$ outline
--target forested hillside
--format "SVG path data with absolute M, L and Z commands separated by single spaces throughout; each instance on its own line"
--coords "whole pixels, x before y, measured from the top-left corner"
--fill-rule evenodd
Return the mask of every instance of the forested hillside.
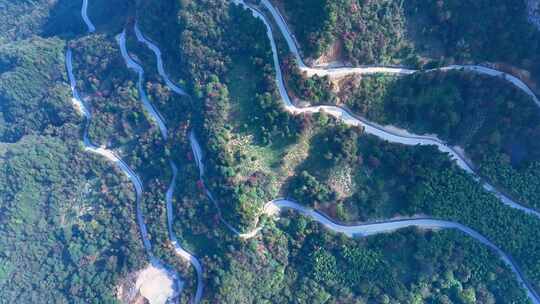
M 485 62 L 502 63 L 529 71 L 536 80 L 539 72 L 538 57 L 540 45 L 540 31 L 528 21 L 526 1 L 522 0 L 470 1 L 406 1 L 392 0 L 370 1 L 344 0 L 333 1 L 327 0 L 308 1 L 302 0 L 278 1 L 270 1 L 278 4 L 297 37 L 299 43 L 306 56 L 315 59 L 324 54 L 330 55 L 326 60 L 342 60 L 354 65 L 365 64 L 401 64 L 412 66 L 428 64 L 433 65 L 457 63 L 480 63 Z
M 151 265 L 178 276 L 178 303 L 196 302 L 197 288 L 202 288 L 202 303 L 532 303 L 516 275 L 522 276 L 534 288 L 540 291 L 540 218 L 507 206 L 434 146 L 404 146 L 367 134 L 363 127 L 352 127 L 323 111 L 299 114 L 283 106 L 283 90 L 300 104 L 344 104 L 356 113 L 376 122 L 395 124 L 417 133 L 436 133 L 449 144 L 463 146 L 482 174 L 526 205 L 538 208 L 538 160 L 539 111 L 529 96 L 500 79 L 460 71 L 419 73 L 403 77 L 371 76 L 335 78 L 308 77 L 299 70 L 275 24 L 271 23 L 287 88 L 278 87 L 272 47 L 265 25 L 248 10 L 224 0 L 163 1 L 89 0 L 87 28 L 81 16 L 82 1 L 0 0 L 0 97 L 0 300 L 9 303 L 131 303 L 154 302 L 146 297 L 147 288 L 138 278 Z M 451 62 L 502 61 L 535 72 L 537 34 L 527 23 L 522 2 L 419 1 L 285 0 L 275 2 L 293 29 L 303 53 L 313 59 L 325 54 L 323 61 L 341 60 L 354 64 L 401 64 L 420 66 Z M 437 230 L 409 228 L 371 236 L 338 234 L 294 211 L 283 211 L 279 217 L 264 209 L 268 202 L 282 196 L 321 213 L 323 218 L 347 225 L 419 217 L 456 222 L 483 235 L 486 240 L 457 229 Z M 89 121 L 82 116 L 68 84 L 66 51 L 70 50 L 76 89 L 89 112 Z M 520 270 L 511 269 L 487 240 L 505 252 Z M 156 49 L 137 40 L 135 24 Z M 203 156 L 198 168 L 196 142 L 200 143 Z
M 66 102 L 70 97 L 70 92 L 66 88 L 64 80 L 64 53 L 65 43 L 61 40 L 56 38 L 46 39 L 39 37 L 34 37 L 29 39 L 2 45 L 0 49 L 0 99 L 1 103 L 0 138 L 2 142 L 17 142 L 23 135 L 36 134 L 41 134 L 46 131 L 54 132 L 55 127 L 59 127 L 68 122 L 76 119 L 76 115 L 70 108 L 66 108 Z
M 248 23 L 248 14 L 225 8 L 218 1 L 207 4 L 193 2 L 180 7 L 181 46 L 180 53 L 182 78 L 188 79 L 205 119 L 204 123 L 195 130 L 203 134 L 202 141 L 206 155 L 204 159 L 210 188 L 226 221 L 248 232 L 255 222 L 262 203 L 277 195 L 285 195 L 319 208 L 332 217 L 348 221 L 363 220 L 417 212 L 426 197 L 412 196 L 409 200 L 406 189 L 412 185 L 426 181 L 438 170 L 451 170 L 450 180 L 458 182 L 458 169 L 451 166 L 447 158 L 428 149 L 416 151 L 403 147 L 387 147 L 378 141 L 360 136 L 360 131 L 344 128 L 325 117 L 292 117 L 281 110 L 278 103 L 270 102 L 276 98 L 268 46 L 262 24 Z M 532 219 L 499 205 L 495 198 L 487 196 L 473 205 L 467 214 L 458 212 L 464 206 L 437 201 L 441 206 L 455 212 L 455 216 L 429 210 L 429 214 L 466 223 L 497 239 L 497 244 L 504 245 L 504 234 L 488 227 L 499 225 L 494 222 L 487 223 L 474 221 L 481 213 L 486 203 L 497 210 L 499 216 L 510 212 L 517 222 L 535 223 Z M 211 282 L 209 297 L 224 282 L 245 281 L 257 269 L 259 258 L 247 258 L 243 252 L 228 253 L 228 249 L 223 248 L 207 262 L 208 272 L 221 274 L 227 278 Z M 220 302 L 234 302 L 243 299 L 256 299 L 258 293 L 279 302 L 274 294 L 276 288 L 258 289 L 266 285 L 273 286 L 284 279 L 265 274 L 253 281 L 249 291 L 233 285 L 219 292 Z M 351 192 L 356 194 L 349 198 L 350 192 L 338 193 L 333 186 L 342 182 L 334 169 L 345 166 L 357 171 L 359 166 L 367 177 L 377 174 L 377 179 L 367 184 L 356 183 Z M 462 183 L 466 194 L 466 187 L 472 187 L 471 194 L 482 189 L 467 177 Z M 519 259 L 534 273 L 535 258 L 523 256 Z M 260 100 L 266 100 L 265 113 L 274 113 L 269 118 L 260 117 Z M 529 241 L 535 234 L 518 225 L 512 229 L 521 231 Z M 249 29 L 231 27 L 231 19 L 238 24 L 250 24 Z M 267 260 L 266 265 L 273 265 L 278 273 L 284 273 L 279 266 Z M 248 36 L 253 42 L 247 50 L 243 42 Z M 508 251 L 516 254 L 525 248 L 519 246 Z M 406 168 L 426 168 L 417 174 Z M 208 31 L 203 24 L 216 24 L 212 31 Z M 264 124 L 270 119 L 275 119 L 276 123 L 268 127 Z M 255 241 L 249 241 L 253 248 L 261 247 Z M 390 200 L 383 192 L 393 190 Z M 378 168 L 392 159 L 392 165 Z M 390 156 L 384 149 L 395 149 Z M 204 247 L 198 247 L 197 252 L 205 252 Z M 218 16 L 210 13 L 214 11 L 222 11 Z M 180 211 L 192 218 L 191 212 Z M 232 32 L 234 37 L 232 41 L 227 38 Z M 472 204 L 468 199 L 459 203 Z M 196 241 L 208 246 L 208 241 Z M 238 58 L 239 50 L 244 58 Z M 356 141 L 363 143 L 360 149 Z M 232 290 L 241 290 L 233 295 Z M 330 180 L 338 181 L 331 185 Z
M 474 163 L 478 165 L 485 176 L 506 188 L 508 192 L 521 201 L 537 208 L 540 201 L 537 195 L 540 183 L 540 172 L 538 168 L 540 146 L 532 138 L 537 138 L 540 134 L 540 111 L 531 98 L 502 79 L 471 74 L 464 71 L 452 71 L 450 72 L 432 72 L 397 78 L 381 76 L 367 77 L 355 84 L 350 84 L 344 92 L 342 99 L 352 110 L 376 122 L 401 126 L 420 134 L 435 133 L 451 144 L 463 147 Z
M 388 303 L 473 303 L 508 302 L 524 303 L 528 301 L 503 272 L 504 265 L 488 262 L 493 256 L 481 246 L 455 232 L 450 231 L 434 233 L 410 230 L 364 239 L 350 240 L 328 233 L 325 229 L 293 213 L 291 213 L 265 232 L 260 240 L 239 248 L 237 252 L 226 256 L 230 261 L 224 271 L 219 270 L 212 274 L 217 276 L 210 287 L 215 287 L 215 294 L 210 298 L 221 303 L 236 303 L 242 301 L 281 303 Z
M 2 21 L 0 23 L 0 43 L 4 44 L 16 40 L 26 39 L 34 35 L 38 35 L 47 37 L 52 36 L 67 36 L 84 31 L 84 24 L 80 16 L 80 8 L 81 2 L 77 1 L 55 0 L 57 1 L 41 0 L 23 0 L 19 1 L 7 0 L 0 0 L 0 17 Z
M 216 1 L 205 6 L 198 3 L 187 4 L 181 12 L 181 25 L 185 28 L 182 34 L 181 55 L 187 66 L 184 72 L 193 85 L 192 91 L 200 104 L 204 119 L 199 121 L 198 131 L 203 135 L 204 148 L 207 154 L 205 162 L 210 180 L 209 185 L 222 205 L 225 217 L 241 229 L 249 229 L 254 223 L 264 203 L 278 192 L 272 188 L 271 177 L 256 169 L 241 169 L 249 159 L 254 162 L 262 160 L 253 155 L 247 156 L 240 143 L 245 140 L 253 141 L 251 148 L 261 150 L 268 144 L 279 145 L 295 137 L 298 122 L 279 108 L 272 76 L 272 68 L 270 64 L 270 50 L 263 26 L 252 19 L 246 11 L 232 8 L 227 4 Z M 212 23 L 220 21 L 221 26 L 209 33 L 200 23 Z M 214 11 L 224 11 L 218 20 L 212 20 Z
M 100 158 L 84 152 L 80 143 L 83 121 L 72 106 L 70 92 L 65 73 L 65 41 L 55 37 L 47 38 L 33 36 L 26 39 L 3 44 L 0 48 L 0 99 L 2 118 L 1 122 L 0 219 L 2 230 L 0 237 L 0 282 L 2 299 L 6 302 L 32 303 L 45 302 L 114 302 L 114 285 L 128 272 L 141 267 L 143 252 L 138 241 L 138 230 L 132 219 L 133 210 L 131 185 L 115 170 Z
M 407 34 L 407 17 L 404 10 L 402 1 L 389 0 L 373 1 L 340 0 L 336 1 L 325 0 L 309 1 L 299 0 L 285 1 L 275 1 L 283 10 L 306 56 L 315 59 L 333 49 L 331 59 L 349 61 L 354 64 L 387 64 L 416 59 L 413 55 L 414 48 Z

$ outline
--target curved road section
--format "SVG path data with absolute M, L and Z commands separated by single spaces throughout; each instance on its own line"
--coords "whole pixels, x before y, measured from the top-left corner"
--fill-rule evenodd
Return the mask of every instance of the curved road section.
M 85 119 L 85 124 L 83 134 L 83 141 L 85 150 L 99 155 L 107 159 L 120 169 L 124 174 L 134 185 L 136 196 L 136 217 L 145 250 L 149 257 L 150 263 L 153 268 L 164 273 L 171 280 L 172 284 L 171 288 L 173 293 L 168 296 L 175 299 L 183 285 L 182 281 L 175 272 L 170 270 L 158 259 L 152 253 L 150 240 L 149 240 L 147 227 L 144 220 L 142 209 L 142 202 L 143 184 L 139 176 L 119 157 L 112 151 L 103 147 L 98 146 L 92 143 L 88 135 L 88 130 L 92 116 L 91 112 L 87 106 L 82 100 L 76 86 L 76 82 L 73 71 L 72 54 L 72 50 L 68 48 L 66 54 L 66 67 L 72 93 L 72 103 L 77 110 Z M 81 15 L 87 26 L 89 32 L 95 32 L 95 27 L 87 16 L 88 0 L 84 0 L 81 11 Z
M 261 226 L 249 232 L 245 233 L 240 232 L 224 219 L 222 216 L 221 210 L 219 205 L 212 194 L 207 187 L 204 181 L 205 169 L 204 171 L 203 154 L 202 149 L 197 139 L 194 131 L 192 130 L 190 133 L 189 138 L 193 154 L 195 158 L 196 163 L 199 169 L 199 179 L 202 183 L 205 193 L 211 202 L 215 205 L 220 221 L 233 233 L 239 237 L 243 239 L 248 239 L 254 237 L 261 230 Z
M 146 110 L 157 124 L 164 139 L 166 140 L 168 136 L 168 130 L 165 123 L 163 118 L 161 115 L 149 100 L 143 87 L 144 81 L 144 69 L 136 62 L 129 56 L 126 45 L 126 33 L 124 30 L 122 33 L 116 36 L 116 39 L 120 48 L 122 56 L 124 59 L 127 66 L 138 74 L 138 80 L 137 85 L 140 97 Z
M 443 229 L 456 229 L 466 234 L 487 246 L 497 253 L 500 257 L 511 269 L 516 275 L 519 282 L 526 290 L 529 297 L 534 304 L 540 303 L 540 298 L 536 292 L 528 282 L 515 262 L 504 252 L 481 234 L 472 229 L 458 223 L 432 219 L 420 219 L 400 220 L 380 223 L 350 226 L 345 226 L 337 224 L 315 210 L 302 206 L 295 202 L 283 199 L 279 199 L 268 203 L 265 209 L 265 213 L 269 215 L 273 215 L 282 210 L 289 209 L 293 210 L 318 222 L 328 229 L 338 233 L 342 233 L 349 237 L 362 236 L 361 237 L 391 232 L 408 227 L 415 227 L 432 230 Z
M 297 42 L 294 36 L 290 30 L 285 19 L 277 9 L 267 0 L 261 0 L 261 4 L 269 11 L 286 41 L 289 48 L 298 64 L 299 68 L 309 76 L 317 75 L 319 76 L 340 77 L 353 74 L 374 74 L 379 73 L 405 75 L 423 71 L 397 67 L 368 66 L 362 67 L 341 67 L 331 68 L 317 67 L 313 68 L 305 64 L 301 56 Z M 477 73 L 495 77 L 501 77 L 520 89 L 532 98 L 536 104 L 540 106 L 540 101 L 531 89 L 525 83 L 515 76 L 493 69 L 482 66 L 474 65 L 452 65 L 445 67 L 430 70 L 428 71 L 440 70 L 444 71 L 451 70 L 463 70 Z M 247 7 L 249 6 L 242 0 L 233 0 L 234 3 Z M 255 9 L 249 7 L 252 11 Z
M 179 87 L 174 84 L 170 79 L 166 73 L 164 68 L 164 64 L 162 59 L 162 55 L 161 51 L 159 47 L 146 38 L 140 30 L 137 23 L 135 23 L 134 28 L 135 33 L 138 41 L 144 44 L 155 54 L 157 61 L 157 67 L 158 73 L 163 79 L 168 87 L 173 91 L 178 94 L 183 95 L 187 95 L 185 91 Z
M 90 33 L 94 32 L 96 29 L 92 22 L 89 18 L 87 13 L 88 7 L 88 0 L 83 0 L 83 3 L 81 9 L 81 14 L 82 18 L 86 25 Z
M 181 247 L 174 232 L 173 225 L 174 219 L 172 202 L 178 171 L 177 165 L 171 159 L 170 164 L 173 176 L 166 194 L 166 205 L 167 219 L 169 238 L 175 250 L 175 253 L 184 260 L 192 264 L 196 272 L 197 278 L 197 289 L 194 298 L 190 301 L 195 304 L 199 303 L 202 297 L 204 288 L 203 277 L 203 270 L 200 261 L 193 255 Z M 148 41 L 135 23 L 134 30 L 138 41 L 146 45 L 156 56 L 158 73 L 163 79 L 168 87 L 174 92 L 181 95 L 186 95 L 185 91 L 178 87 L 170 80 L 165 71 L 160 50 L 158 46 Z M 125 31 L 118 39 L 121 46 L 123 56 L 128 66 L 132 65 L 132 68 L 138 72 L 141 83 L 144 73 L 142 67 L 134 62 L 129 55 L 125 43 Z M 160 114 L 147 99 L 141 84 L 139 88 L 140 95 L 144 97 L 149 105 L 154 110 L 149 112 L 159 124 L 163 125 L 162 134 L 165 138 L 168 131 L 164 122 Z
M 434 219 L 410 219 L 406 220 L 382 222 L 371 224 L 352 226 L 345 226 L 337 224 L 320 213 L 289 200 L 280 199 L 268 203 L 263 210 L 266 215 L 275 215 L 285 209 L 292 209 L 320 223 L 330 230 L 347 235 L 348 237 L 372 235 L 391 232 L 400 229 L 413 226 L 425 229 L 457 229 L 475 239 L 494 250 L 516 275 L 519 282 L 525 289 L 531 301 L 536 304 L 540 304 L 540 298 L 532 286 L 526 279 L 517 265 L 508 255 L 481 234 L 459 223 Z M 468 172 L 474 174 L 473 170 L 466 160 L 461 155 L 438 140 L 425 136 L 412 135 L 408 136 L 385 130 L 374 124 L 368 124 L 356 118 L 349 112 L 337 107 L 325 106 L 305 108 L 298 108 L 293 105 L 285 89 L 277 53 L 277 49 L 270 25 L 261 13 L 247 5 L 241 0 L 233 0 L 233 2 L 250 10 L 255 17 L 261 19 L 267 27 L 267 34 L 271 42 L 276 72 L 276 79 L 280 94 L 285 104 L 285 108 L 292 113 L 314 113 L 320 111 L 325 111 L 351 125 L 363 126 L 367 132 L 389 141 L 410 145 L 426 144 L 435 145 L 441 150 L 448 153 L 456 159 L 458 165 Z M 204 174 L 203 158 L 202 151 L 193 132 L 191 132 L 190 139 L 192 148 L 202 179 Z M 533 215 L 540 216 L 537 212 L 521 206 L 499 193 L 490 184 L 484 184 L 484 188 L 498 196 L 504 203 Z M 260 227 L 242 236 L 246 237 L 255 236 L 260 229 Z M 206 190 L 209 197 L 213 200 L 211 193 Z M 235 229 L 230 230 L 241 236 Z
M 174 288 L 177 293 L 179 288 L 183 285 L 177 274 L 167 269 L 151 252 L 151 244 L 149 240 L 147 228 L 144 219 L 142 209 L 142 200 L 143 186 L 139 176 L 119 157 L 112 151 L 103 147 L 98 146 L 92 143 L 88 135 L 88 129 L 91 118 L 91 113 L 80 97 L 76 87 L 76 82 L 73 74 L 72 59 L 72 51 L 68 48 L 66 55 L 66 63 L 68 75 L 73 96 L 72 101 L 75 107 L 85 118 L 85 125 L 83 139 L 85 150 L 99 155 L 105 158 L 111 162 L 121 170 L 127 178 L 131 181 L 134 186 L 136 194 L 136 217 L 144 247 L 150 259 L 151 265 L 156 268 L 165 271 L 173 280 L 177 284 Z
M 339 119 L 344 123 L 351 126 L 362 127 L 365 133 L 370 134 L 392 143 L 397 143 L 411 146 L 420 145 L 435 145 L 441 152 L 448 153 L 451 158 L 456 161 L 457 165 L 464 170 L 474 176 L 476 180 L 480 182 L 485 190 L 493 194 L 504 204 L 512 208 L 520 210 L 530 215 L 535 216 L 540 219 L 540 212 L 521 205 L 499 191 L 492 185 L 482 180 L 473 168 L 469 161 L 458 147 L 450 147 L 437 137 L 429 135 L 416 135 L 405 130 L 390 126 L 384 126 L 371 122 L 352 113 L 346 109 L 334 106 L 328 106 L 296 107 L 292 102 L 287 92 L 282 73 L 279 61 L 277 49 L 271 26 L 264 15 L 256 9 L 248 5 L 242 0 L 233 0 L 233 2 L 246 8 L 252 12 L 253 16 L 261 20 L 267 28 L 267 34 L 271 44 L 273 55 L 274 64 L 276 71 L 276 80 L 279 92 L 284 104 L 285 109 L 289 112 L 295 114 L 324 112 L 333 116 Z M 285 26 L 284 36 L 287 36 L 293 51 L 298 58 L 300 56 L 291 36 Z M 475 67 L 476 70 L 481 71 L 486 68 L 479 67 Z M 301 60 L 297 64 L 305 66 Z M 390 68 L 379 68 L 384 70 Z M 261 1 L 264 5 L 265 0 Z
M 170 164 L 173 172 L 173 177 L 170 184 L 169 188 L 166 194 L 166 205 L 167 213 L 168 229 L 169 237 L 177 255 L 186 261 L 190 262 L 196 271 L 197 277 L 197 288 L 196 293 L 194 297 L 191 302 L 195 304 L 199 303 L 202 297 L 204 285 L 203 284 L 203 279 L 202 275 L 203 271 L 202 266 L 198 259 L 190 253 L 181 247 L 180 243 L 178 241 L 175 233 L 173 227 L 173 221 L 174 223 L 172 200 L 173 195 L 178 171 L 177 167 L 171 160 Z
M 321 213 L 310 208 L 305 207 L 291 200 L 285 199 L 278 199 L 270 202 L 265 205 L 263 213 L 269 216 L 277 216 L 281 211 L 289 209 L 296 211 L 305 216 L 321 224 L 326 228 L 332 231 L 345 234 L 348 237 L 363 237 L 385 233 L 390 233 L 403 228 L 412 227 L 417 227 L 423 229 L 435 230 L 444 229 L 456 229 L 470 236 L 495 251 L 516 275 L 518 281 L 526 291 L 528 296 L 534 304 L 540 304 L 540 298 L 536 292 L 512 258 L 481 234 L 470 228 L 459 223 L 428 218 L 395 220 L 379 222 L 378 223 L 349 226 L 337 224 Z M 201 148 L 193 132 L 191 132 L 190 139 L 194 156 L 200 171 L 201 181 L 204 175 L 204 166 L 202 161 L 203 157 Z M 230 230 L 241 238 L 248 239 L 256 236 L 263 227 L 258 227 L 252 231 L 242 234 L 232 227 L 220 217 L 220 219 Z M 214 201 L 210 192 L 205 189 L 211 200 Z M 219 213 L 219 206 L 216 205 Z

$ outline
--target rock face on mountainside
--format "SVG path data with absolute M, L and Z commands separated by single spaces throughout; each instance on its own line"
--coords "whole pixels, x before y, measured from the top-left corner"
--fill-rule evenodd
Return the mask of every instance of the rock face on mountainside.
M 139 292 L 136 287 L 136 281 L 139 274 L 138 271 L 129 274 L 122 278 L 118 280 L 118 282 L 115 288 L 115 296 L 121 303 L 126 304 L 143 304 L 145 300 L 144 299 Z

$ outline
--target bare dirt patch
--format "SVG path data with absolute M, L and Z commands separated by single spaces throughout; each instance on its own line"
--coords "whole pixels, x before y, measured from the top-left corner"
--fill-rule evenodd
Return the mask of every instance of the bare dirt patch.
M 345 101 L 349 99 L 354 89 L 358 87 L 363 76 L 357 75 L 350 75 L 348 76 L 337 79 L 332 79 L 333 86 L 339 102 Z
M 147 267 L 141 270 L 130 274 L 120 281 L 116 288 L 116 297 L 121 303 L 128 304 L 142 304 L 146 303 L 155 304 L 165 304 L 171 299 L 177 298 L 181 286 L 176 286 L 176 277 L 163 268 L 150 264 Z
M 330 67 L 341 66 L 345 65 L 343 53 L 343 42 L 340 40 L 338 40 L 333 43 L 331 47 L 326 51 L 318 58 L 314 60 L 313 65 L 317 67 Z
M 342 167 L 338 167 L 333 170 L 330 175 L 328 179 L 328 183 L 331 189 L 335 191 L 338 195 L 338 199 L 344 199 L 349 197 L 353 195 L 355 187 L 353 177 L 353 168 L 350 166 L 344 166 Z
M 127 304 L 145 304 L 144 298 L 140 295 L 138 291 L 135 287 L 135 283 L 137 276 L 139 272 L 134 272 L 129 274 L 124 278 L 120 280 L 116 287 L 116 293 L 115 291 L 116 297 L 120 303 Z

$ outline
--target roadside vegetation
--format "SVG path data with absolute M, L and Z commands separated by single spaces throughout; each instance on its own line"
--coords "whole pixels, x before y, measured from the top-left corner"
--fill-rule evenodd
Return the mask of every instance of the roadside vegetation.
M 161 50 L 165 68 L 169 77 L 181 85 L 183 89 L 187 90 L 191 88 L 185 83 L 185 64 L 190 64 L 181 57 L 181 52 L 179 48 L 181 44 L 181 36 L 178 34 L 183 30 L 179 21 L 179 17 L 180 7 L 182 6 L 181 1 L 139 1 L 136 6 L 137 24 L 146 37 L 159 46 Z
M 345 60 L 355 65 L 362 64 L 392 64 L 404 61 L 409 62 L 417 60 L 414 53 L 414 46 L 408 39 L 406 32 L 407 19 L 404 8 L 403 2 L 391 0 L 370 1 L 340 0 L 336 1 L 320 0 L 309 2 L 301 0 L 283 1 L 275 1 L 278 5 L 287 17 L 287 21 L 291 26 L 306 57 L 316 59 L 325 54 L 331 53 L 329 60 Z
M 341 221 L 354 222 L 399 216 L 407 216 L 421 214 L 459 222 L 472 228 L 487 236 L 517 260 L 530 280 L 537 284 L 539 280 L 537 250 L 525 244 L 532 244 L 540 226 L 537 219 L 505 206 L 493 196 L 485 192 L 479 184 L 452 164 L 448 157 L 431 147 L 410 147 L 388 144 L 341 125 L 325 115 L 291 117 L 280 108 L 273 82 L 273 72 L 265 28 L 246 12 L 230 9 L 217 2 L 204 4 L 190 3 L 182 7 L 180 23 L 183 28 L 181 56 L 186 63 L 185 74 L 204 115 L 204 120 L 198 128 L 206 153 L 207 181 L 213 194 L 217 198 L 225 220 L 244 231 L 250 230 L 257 221 L 261 206 L 269 199 L 276 197 L 272 181 L 285 177 L 278 193 L 316 208 Z M 266 120 L 259 120 L 260 110 L 256 95 L 268 92 L 276 102 L 263 114 L 274 113 L 274 117 L 284 117 L 274 123 L 269 142 L 259 141 Z M 208 31 L 201 23 L 214 24 L 222 31 Z M 243 41 L 248 37 L 253 41 L 248 49 Z M 244 271 L 231 266 L 228 271 L 235 273 Z M 219 18 L 209 12 L 223 11 Z M 275 164 L 276 154 L 281 161 Z M 506 242 L 511 237 L 515 242 Z
M 436 134 L 451 145 L 458 145 L 464 148 L 467 154 L 478 167 L 481 174 L 498 185 L 503 187 L 505 191 L 522 203 L 535 208 L 540 208 L 540 198 L 538 194 L 540 190 L 540 146 L 538 141 L 531 139 L 540 137 L 540 110 L 530 97 L 503 79 L 496 78 L 460 71 L 426 72 L 403 77 L 380 76 L 364 77 L 358 81 L 351 81 L 344 89 L 340 100 L 355 112 L 375 122 L 400 126 L 419 134 Z
M 399 1 L 391 0 L 369 1 L 343 0 L 319 0 L 315 1 L 295 0 L 286 1 L 274 0 L 273 3 L 278 6 L 286 18 L 297 38 L 306 58 L 316 59 L 325 54 L 324 61 L 341 60 L 355 65 L 372 64 L 403 64 L 409 66 L 430 67 L 455 63 L 481 63 L 485 62 L 500 63 L 507 69 L 521 69 L 522 76 L 538 79 L 540 68 L 538 57 L 540 45 L 540 31 L 528 21 L 527 14 L 526 1 L 501 0 L 491 1 Z
M 154 55 L 135 41 L 131 28 L 135 5 L 122 1 L 93 1 L 89 11 L 99 33 L 81 36 L 67 42 L 62 39 L 81 30 L 81 22 L 73 23 L 73 29 L 51 26 L 47 33 L 39 31 L 44 21 L 36 21 L 36 29 L 16 34 L 29 37 L 0 46 L 0 223 L 0 296 L 8 302 L 65 302 L 116 303 L 118 287 L 127 281 L 147 262 L 135 216 L 135 196 L 132 184 L 110 163 L 81 149 L 84 123 L 71 104 L 64 59 L 66 45 L 73 49 L 74 69 L 78 89 L 94 115 L 88 134 L 94 143 L 113 149 L 140 175 L 144 185 L 143 211 L 153 246 L 152 253 L 180 272 L 187 282 L 179 302 L 188 302 L 195 289 L 194 270 L 174 254 L 167 235 L 165 193 L 171 179 L 170 158 L 180 164 L 174 199 L 174 227 L 180 243 L 199 257 L 204 267 L 205 302 L 228 303 L 264 301 L 278 303 L 386 303 L 399 302 L 422 303 L 529 303 L 511 272 L 492 251 L 456 231 L 427 232 L 410 229 L 368 238 L 349 239 L 328 232 L 322 227 L 292 212 L 275 221 L 260 216 L 261 207 L 270 199 L 285 195 L 343 222 L 358 222 L 403 215 L 420 214 L 457 221 L 482 233 L 515 258 L 537 289 L 540 281 L 539 221 L 505 206 L 433 148 L 392 145 L 366 135 L 359 129 L 346 127 L 323 113 L 309 116 L 291 116 L 282 109 L 275 85 L 270 47 L 264 26 L 245 11 L 220 0 L 164 2 L 154 7 L 168 10 L 163 23 L 152 14 L 150 0 L 137 3 L 142 27 L 152 29 L 148 35 L 160 42 L 168 68 L 194 98 L 173 95 L 156 74 Z M 167 122 L 170 138 L 166 142 L 142 106 L 137 88 L 137 75 L 127 68 L 113 36 L 126 25 L 129 51 L 146 70 L 144 88 Z M 215 206 L 205 197 L 187 137 L 191 129 L 195 129 L 205 152 L 206 180 L 226 220 L 244 232 L 258 224 L 263 226 L 262 234 L 250 240 L 241 240 L 224 228 Z M 523 130 L 512 125 L 530 116 L 513 116 L 501 136 L 521 138 Z M 300 89 L 297 96 L 328 98 L 326 87 L 309 96 L 321 79 Z M 384 53 L 363 52 L 353 56 L 390 58 L 393 50 L 380 50 Z M 77 16 L 80 7 L 60 0 L 62 11 Z M 36 1 L 23 1 L 17 9 L 27 11 L 26 3 L 43 5 Z M 501 111 L 510 108 L 509 102 L 500 102 Z M 47 15 L 38 9 L 35 18 Z M 31 36 L 37 32 L 49 38 Z
M 110 302 L 114 300 L 115 284 L 129 273 L 141 267 L 145 257 L 139 241 L 139 232 L 133 220 L 134 208 L 132 186 L 111 164 L 82 150 L 81 139 L 83 121 L 71 104 L 71 93 L 66 81 L 64 55 L 65 42 L 57 38 L 33 37 L 3 45 L 0 49 L 0 99 L 2 106 L 0 157 L 0 225 L 2 232 L 0 236 L 0 293 L 3 301 L 14 303 L 61 302 Z
M 223 303 L 236 303 L 240 301 L 264 301 L 284 303 L 389 303 L 395 302 L 408 303 L 477 303 L 504 302 L 529 303 L 527 298 L 505 266 L 491 252 L 474 241 L 454 231 L 429 232 L 413 230 L 403 230 L 395 233 L 353 240 L 329 233 L 322 227 L 296 214 L 292 213 L 282 218 L 274 227 L 265 230 L 260 240 L 250 242 L 239 247 L 237 251 L 223 256 L 229 261 L 225 271 L 216 271 L 209 287 L 214 291 L 208 300 Z
M 27 39 L 36 35 L 44 37 L 61 36 L 63 37 L 84 32 L 85 27 L 80 15 L 80 6 L 83 1 L 59 1 L 37 0 L 12 1 L 10 0 L 0 0 L 0 43 L 3 44 L 18 40 Z

